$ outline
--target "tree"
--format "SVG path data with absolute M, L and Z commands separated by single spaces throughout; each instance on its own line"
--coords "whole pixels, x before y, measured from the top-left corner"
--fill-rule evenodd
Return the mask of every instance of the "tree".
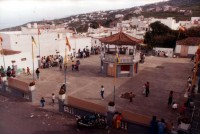
M 195 26 L 197 27 L 192 27 L 187 30 L 186 29 L 186 33 L 185 31 L 187 37 L 200 37 L 200 26 Z
M 99 23 L 95 21 L 94 21 L 90 23 L 90 27 L 94 28 L 95 29 L 99 28 Z
M 164 47 L 168 48 L 166 47 L 174 48 L 175 46 L 178 33 L 172 30 L 167 26 L 158 21 L 153 23 L 152 23 L 148 26 L 150 26 L 150 31 L 147 31 L 144 37 L 144 43 L 146 43 L 149 49 L 152 49 L 154 47 Z

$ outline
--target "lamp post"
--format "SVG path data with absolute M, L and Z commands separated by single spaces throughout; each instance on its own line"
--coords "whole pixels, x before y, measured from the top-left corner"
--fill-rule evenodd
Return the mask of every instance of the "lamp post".
M 65 55 L 64 66 L 65 78 L 65 91 L 66 89 L 66 80 L 67 68 L 67 49 L 65 47 Z
M 0 43 L 1 49 L 0 47 L 1 51 L 1 54 L 3 58 L 4 69 L 5 71 L 5 61 L 3 48 L 2 45 L 3 39 L 0 35 Z
M 116 79 L 116 74 L 117 68 L 116 70 L 117 66 L 116 68 L 117 64 L 117 61 L 116 63 L 117 58 L 115 56 L 114 60 L 115 58 L 114 63 L 114 83 L 113 96 L 113 101 L 115 104 L 115 93 Z

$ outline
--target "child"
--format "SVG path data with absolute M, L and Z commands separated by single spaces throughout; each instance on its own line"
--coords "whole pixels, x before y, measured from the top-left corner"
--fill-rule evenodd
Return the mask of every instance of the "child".
M 41 102 L 41 106 L 44 107 L 45 103 L 45 99 L 42 97 L 40 101 Z
M 52 93 L 52 102 L 54 105 L 55 101 L 55 95 L 56 94 Z

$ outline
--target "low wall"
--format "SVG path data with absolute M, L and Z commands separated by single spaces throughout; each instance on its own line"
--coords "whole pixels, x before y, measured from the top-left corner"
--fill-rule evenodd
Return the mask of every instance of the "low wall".
M 34 91 L 29 91 L 28 87 L 29 85 L 29 84 L 25 82 L 14 78 L 9 78 L 8 76 L 7 81 L 1 82 L 1 88 L 0 90 L 5 93 L 7 93 L 14 96 L 24 98 L 30 101 L 33 101 L 34 97 Z
M 68 105 L 71 106 L 85 110 L 91 112 L 99 113 L 103 115 L 105 115 L 107 112 L 107 108 L 101 105 L 96 104 L 91 102 L 86 101 L 70 96 L 68 96 Z
M 22 92 L 26 92 L 27 93 L 28 92 L 28 88 L 29 84 L 23 81 L 21 81 L 17 79 L 11 78 L 6 79 L 8 80 L 8 86 L 11 87 L 15 88 L 21 91 Z
M 65 110 L 64 111 L 71 114 L 76 115 L 86 115 L 93 114 L 94 112 L 102 115 L 107 116 L 107 120 L 108 124 L 110 122 L 112 123 L 113 114 L 107 111 L 107 106 L 103 106 L 98 104 L 93 103 L 83 100 L 70 96 L 68 96 L 68 104 L 64 106 Z M 121 124 L 121 128 L 129 133 L 135 132 L 136 133 L 140 133 L 147 134 L 149 129 L 149 124 L 151 119 L 150 117 L 135 113 L 118 108 L 115 109 L 121 113 L 123 118 Z

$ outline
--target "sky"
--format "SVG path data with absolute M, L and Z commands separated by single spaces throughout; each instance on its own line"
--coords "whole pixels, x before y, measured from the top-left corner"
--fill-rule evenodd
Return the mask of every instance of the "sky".
M 138 6 L 157 2 L 161 1 L 165 1 L 163 0 L 0 0 L 0 29 L 11 27 L 24 24 L 28 22 L 35 21 L 57 19 L 65 17 L 72 15 L 91 12 L 96 11 L 120 9 L 129 8 L 136 6 Z

